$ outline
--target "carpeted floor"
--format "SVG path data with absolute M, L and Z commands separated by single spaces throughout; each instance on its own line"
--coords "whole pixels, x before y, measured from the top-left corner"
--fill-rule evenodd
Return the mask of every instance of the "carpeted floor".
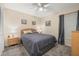
M 29 56 L 28 52 L 26 51 L 23 45 L 17 45 L 13 46 L 5 48 L 5 49 L 2 54 L 2 56 Z M 70 56 L 71 54 L 71 48 L 67 46 L 61 45 L 56 45 L 55 47 L 51 49 L 42 56 Z

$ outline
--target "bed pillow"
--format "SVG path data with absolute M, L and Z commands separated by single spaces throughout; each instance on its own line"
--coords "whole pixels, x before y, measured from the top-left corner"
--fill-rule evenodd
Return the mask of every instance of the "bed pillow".
M 23 31 L 24 34 L 32 33 L 33 32 L 29 30 L 27 31 Z

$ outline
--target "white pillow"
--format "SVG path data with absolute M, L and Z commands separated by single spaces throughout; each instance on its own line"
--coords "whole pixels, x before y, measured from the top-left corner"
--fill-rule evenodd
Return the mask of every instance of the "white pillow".
M 24 34 L 31 33 L 33 32 L 29 30 L 26 31 L 23 31 Z

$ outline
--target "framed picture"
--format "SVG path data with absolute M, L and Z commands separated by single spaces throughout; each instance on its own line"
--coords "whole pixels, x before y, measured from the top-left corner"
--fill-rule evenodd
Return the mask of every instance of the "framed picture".
M 51 21 L 50 20 L 45 22 L 45 26 L 51 26 Z
M 36 21 L 32 21 L 32 25 L 36 25 Z
M 27 20 L 25 19 L 21 19 L 21 24 L 27 24 Z

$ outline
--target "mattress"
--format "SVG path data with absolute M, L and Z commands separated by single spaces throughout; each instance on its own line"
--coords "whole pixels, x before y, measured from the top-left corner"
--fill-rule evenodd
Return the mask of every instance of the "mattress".
M 56 38 L 54 36 L 46 34 L 34 33 L 29 33 L 31 34 L 26 34 L 22 35 L 21 39 L 22 39 L 23 44 L 25 48 L 28 52 L 30 55 L 34 56 L 38 56 L 42 55 L 50 49 L 55 46 L 56 42 Z

